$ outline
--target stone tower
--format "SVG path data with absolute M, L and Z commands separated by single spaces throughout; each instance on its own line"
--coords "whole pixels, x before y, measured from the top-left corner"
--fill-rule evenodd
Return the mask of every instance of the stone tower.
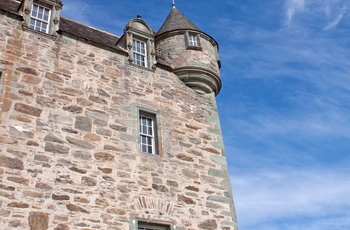
M 164 230 L 210 229 L 237 230 L 237 226 L 229 176 L 215 97 L 220 91 L 221 85 L 219 69 L 218 45 L 213 38 L 199 29 L 174 6 L 160 30 L 156 32 L 139 16 L 127 22 L 124 32 L 120 37 L 61 16 L 62 1 L 58 0 L 1 0 L 0 5 L 0 223 L 0 229 L 63 230 L 71 229 Z

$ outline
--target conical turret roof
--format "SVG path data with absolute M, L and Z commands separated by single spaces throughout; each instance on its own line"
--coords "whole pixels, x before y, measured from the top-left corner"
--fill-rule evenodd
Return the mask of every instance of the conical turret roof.
M 167 18 L 159 30 L 156 34 L 156 35 L 160 35 L 167 32 L 178 30 L 193 30 L 201 32 L 201 30 L 184 15 L 174 6 L 171 11 Z

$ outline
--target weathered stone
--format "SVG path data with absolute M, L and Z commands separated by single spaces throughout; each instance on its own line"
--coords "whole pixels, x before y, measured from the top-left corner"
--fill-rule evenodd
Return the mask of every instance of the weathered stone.
M 87 133 L 84 137 L 85 140 L 93 141 L 97 142 L 95 141 L 99 141 L 101 140 L 101 136 L 95 134 L 89 133 Z
M 95 201 L 95 204 L 98 205 L 105 206 L 109 206 L 109 204 L 106 200 L 99 198 L 98 197 Z
M 37 183 L 36 183 L 35 187 L 38 188 L 45 190 L 53 190 L 53 188 L 49 185 L 45 183 L 39 182 Z
M 162 185 L 154 184 L 152 184 L 152 188 L 158 191 L 163 192 L 168 192 L 169 190 L 166 186 Z
M 28 208 L 29 206 L 30 205 L 22 202 L 12 202 L 7 205 L 8 207 L 21 208 Z
M 192 186 L 188 186 L 184 188 L 186 189 L 197 192 L 199 191 L 199 188 Z
M 23 170 L 24 168 L 23 161 L 19 160 L 21 159 L 7 157 L 2 155 L 0 155 L 0 166 L 1 166 L 13 169 Z
M 16 111 L 30 115 L 37 116 L 35 117 L 40 117 L 41 113 L 42 113 L 42 109 L 40 109 L 24 104 L 20 103 L 16 103 L 14 107 L 14 108 Z
M 199 178 L 199 177 L 198 173 L 194 170 L 190 169 L 184 169 L 183 168 L 182 173 L 185 177 L 191 178 L 195 178 L 193 179 Z
M 129 193 L 130 191 L 129 187 L 128 189 L 127 186 L 123 185 L 118 185 L 117 188 L 121 193 Z
M 196 204 L 194 200 L 193 202 L 193 199 L 190 198 L 180 194 L 177 195 L 178 200 L 183 202 L 187 204 Z
M 40 83 L 41 82 L 41 78 L 30 75 L 24 75 L 22 79 L 22 81 L 27 83 L 29 84 L 36 85 Z
M 106 100 L 97 96 L 90 95 L 89 98 L 89 100 L 95 102 L 99 104 L 106 104 L 104 105 L 108 104 Z
M 62 139 L 58 138 L 52 134 L 50 134 L 50 133 L 46 135 L 44 139 L 44 141 L 59 143 L 63 144 L 64 142 Z
M 13 219 L 15 220 L 10 220 L 9 225 L 10 227 L 17 228 L 23 225 L 24 224 L 20 221 L 22 220 Z
M 177 158 L 183 160 L 184 161 L 193 162 L 194 160 L 192 157 L 188 156 L 187 156 L 184 154 L 180 154 L 176 156 Z
M 45 195 L 41 192 L 28 190 L 26 191 L 24 191 L 24 195 L 27 197 L 40 198 L 41 198 Z
M 86 174 L 87 172 L 87 170 L 76 168 L 78 167 L 70 167 L 69 169 L 75 172 L 81 173 L 82 174 Z
M 20 177 L 16 177 L 10 176 L 12 177 L 7 177 L 7 180 L 20 184 L 27 185 L 29 184 L 29 180 L 25 178 Z
M 49 121 L 52 122 L 67 125 L 72 125 L 73 123 L 73 119 L 71 115 L 71 113 L 61 110 L 55 109 L 51 109 L 49 115 Z
M 31 96 L 34 94 L 31 92 L 29 92 L 22 89 L 20 89 L 19 88 L 18 93 L 22 94 L 26 96 Z
M 28 141 L 27 141 L 26 145 L 31 146 L 39 147 L 37 146 L 39 146 L 39 143 L 34 141 L 30 141 L 32 140 Z
M 127 127 L 116 125 L 110 125 L 109 127 L 117 131 L 122 132 L 126 132 L 127 131 Z
M 218 226 L 217 227 L 217 223 L 216 220 L 212 219 L 213 220 L 207 220 L 202 222 L 198 224 L 198 226 L 200 229 L 215 230 L 216 230 Z
M 15 187 L 11 186 L 5 186 L 7 185 L 0 184 L 0 189 L 6 190 L 9 191 L 15 191 Z
M 74 151 L 72 154 L 73 157 L 76 158 L 84 160 L 88 160 L 91 159 L 92 155 L 91 157 L 91 153 L 82 151 Z
M 91 118 L 78 116 L 75 121 L 75 125 L 74 127 L 81 130 L 89 132 L 91 132 L 92 126 L 92 120 Z
M 101 161 L 114 161 L 115 156 L 114 156 L 111 154 L 103 152 L 98 152 L 100 153 L 95 153 L 94 156 L 96 160 Z
M 82 107 L 77 106 L 73 106 L 74 105 L 70 106 L 66 106 L 62 108 L 63 110 L 68 111 L 72 113 L 77 114 L 82 113 L 83 111 Z
M 53 193 L 52 195 L 52 199 L 55 200 L 70 200 L 70 197 L 67 195 L 58 195 Z
M 64 81 L 61 77 L 55 74 L 47 72 L 45 75 L 45 79 L 46 78 L 55 82 L 59 83 L 63 83 Z
M 174 187 L 178 187 L 178 183 L 175 181 L 173 181 L 167 180 L 167 185 Z
M 101 128 L 97 128 L 96 131 L 97 134 L 110 137 L 111 135 L 112 137 L 112 131 L 108 129 Z
M 172 99 L 170 100 L 174 99 L 174 96 L 170 93 L 166 91 L 162 91 L 161 94 L 162 96 L 168 99 Z
M 112 173 L 112 169 L 110 168 L 104 168 L 98 167 L 98 169 L 104 173 L 108 174 Z
M 42 106 L 50 108 L 54 108 L 55 106 L 56 100 L 54 99 L 42 96 L 37 96 L 36 101 L 36 103 Z
M 92 186 L 96 186 L 97 184 L 97 180 L 93 178 L 84 176 L 82 178 L 82 183 L 83 185 Z
M 184 147 L 187 148 L 189 148 L 193 145 L 180 141 L 179 144 Z
M 104 89 L 98 88 L 97 91 L 100 96 L 106 97 L 110 97 L 110 95 L 103 90 Z
M 15 70 L 17 70 L 21 72 L 37 76 L 39 74 L 36 69 L 31 68 L 27 67 L 20 67 Z
M 88 203 L 91 201 L 89 199 L 82 197 L 75 197 L 74 200 L 76 202 L 84 203 Z
M 112 177 L 108 176 L 104 176 L 106 175 L 102 176 L 103 179 L 107 181 L 115 182 L 115 181 Z
M 89 214 L 90 212 L 80 207 L 73 204 L 67 204 L 66 206 L 68 210 L 75 212 L 81 212 Z
M 222 178 L 224 178 L 228 177 L 228 173 L 225 171 L 215 169 L 211 168 L 210 168 L 208 172 L 208 175 L 211 176 Z
M 64 224 L 58 224 L 57 227 L 54 228 L 54 230 L 70 230 L 68 225 Z
M 55 143 L 51 142 L 46 142 L 45 147 L 45 151 L 55 153 L 61 154 L 65 154 L 69 153 L 70 148 L 62 144 Z
M 34 137 L 34 133 L 27 129 L 21 126 L 10 126 L 10 134 L 13 136 L 19 137 L 27 139 L 28 138 L 32 138 Z
M 114 146 L 110 145 L 105 145 L 103 149 L 106 150 L 117 151 L 121 151 L 121 148 L 119 147 Z
M 78 131 L 74 130 L 70 128 L 63 127 L 62 130 L 62 131 L 72 134 L 78 134 Z
M 118 215 L 125 215 L 126 213 L 127 212 L 121 209 L 116 208 L 112 208 L 107 210 L 109 212 L 107 213 L 112 213 Z
M 201 139 L 197 138 L 189 138 L 189 141 L 194 144 L 199 145 L 197 144 L 201 144 Z
M 80 147 L 88 149 L 93 149 L 95 146 L 89 142 L 82 140 L 67 136 L 66 139 L 70 144 Z

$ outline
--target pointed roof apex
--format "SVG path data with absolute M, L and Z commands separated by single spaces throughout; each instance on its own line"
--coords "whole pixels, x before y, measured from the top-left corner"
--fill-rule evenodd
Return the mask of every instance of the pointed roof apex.
M 174 2 L 173 1 L 173 6 L 171 11 L 167 18 L 159 30 L 156 35 L 160 35 L 164 33 L 173 31 L 178 30 L 193 30 L 201 32 L 201 30 L 184 15 L 177 9 Z
M 175 1 L 176 0 L 173 0 L 172 5 L 173 10 L 175 7 L 176 9 Z

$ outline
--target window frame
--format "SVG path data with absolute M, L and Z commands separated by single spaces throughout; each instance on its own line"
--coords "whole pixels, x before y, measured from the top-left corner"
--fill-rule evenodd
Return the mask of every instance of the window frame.
M 49 34 L 50 30 L 50 23 L 51 19 L 52 9 L 49 8 L 44 6 L 37 3 L 33 3 L 32 6 L 30 14 L 28 27 L 33 30 L 36 31 L 44 33 Z M 42 27 L 40 26 L 39 28 L 37 25 L 38 21 L 42 26 L 42 23 L 47 24 L 46 29 L 45 31 L 42 31 Z M 40 7 L 41 8 L 43 9 L 43 18 L 39 18 L 38 16 Z M 44 10 L 47 10 L 48 12 L 48 16 L 47 20 L 44 19 L 45 13 L 46 11 Z M 36 16 L 33 16 L 34 8 L 37 7 L 37 11 Z M 32 22 L 31 24 L 32 19 L 34 21 L 34 25 L 32 27 Z
M 139 221 L 138 223 L 137 230 L 171 230 L 171 226 L 169 225 L 164 225 L 152 223 L 146 222 L 141 222 Z
M 138 120 L 139 150 L 140 152 L 146 154 L 155 155 L 159 155 L 158 142 L 158 136 L 157 121 L 158 123 L 157 114 L 152 112 L 151 112 L 140 109 L 138 113 Z M 144 121 L 143 118 L 152 120 L 151 121 L 151 125 L 152 126 L 148 127 L 147 124 L 143 124 L 142 121 Z M 146 126 L 147 132 L 144 132 L 142 126 Z M 150 128 L 151 128 L 152 134 L 148 134 L 148 128 Z M 143 150 L 144 145 L 146 147 L 146 151 Z M 148 142 L 149 138 L 151 139 L 151 143 Z M 145 142 L 143 141 L 143 137 L 145 137 Z M 151 151 L 149 151 L 149 147 L 151 147 Z
M 148 53 L 147 41 L 144 40 L 137 37 L 133 37 L 132 40 L 132 53 L 133 63 L 136 65 L 141 66 L 147 68 L 148 68 L 148 58 L 147 51 Z M 144 53 L 137 51 L 136 47 L 135 46 L 135 42 L 139 42 L 142 46 L 143 43 L 144 47 Z M 144 65 L 142 65 L 142 59 L 139 64 L 136 60 L 135 55 L 137 55 L 142 58 L 143 56 L 144 61 Z M 142 50 L 142 47 L 139 48 Z
M 186 49 L 191 50 L 202 50 L 200 39 L 200 34 L 195 32 L 189 32 L 188 30 L 185 34 L 185 39 Z M 191 40 L 191 38 L 196 38 L 194 39 L 196 40 Z M 194 45 L 194 41 L 195 41 L 195 43 Z
M 0 68 L 0 96 L 2 96 L 3 92 L 3 91 L 5 87 L 4 83 L 6 75 L 6 71 Z

